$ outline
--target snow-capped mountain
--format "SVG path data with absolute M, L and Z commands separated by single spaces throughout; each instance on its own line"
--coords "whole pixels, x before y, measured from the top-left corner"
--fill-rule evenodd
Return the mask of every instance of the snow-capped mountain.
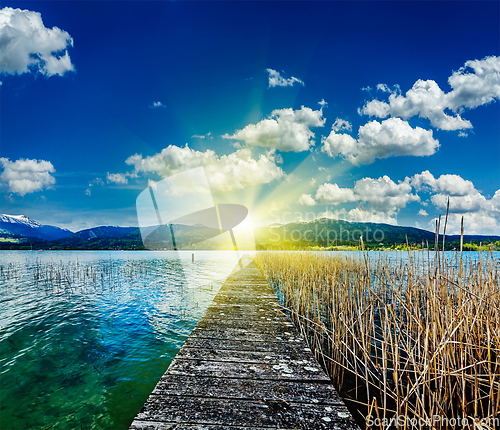
M 43 225 L 36 221 L 29 218 L 24 215 L 14 215 L 0 214 L 0 233 L 7 234 L 15 234 L 29 237 L 33 237 L 42 239 L 51 240 L 62 238 L 72 234 L 70 230 L 48 225 Z
M 12 215 L 0 214 L 0 222 L 5 223 L 19 224 L 23 224 L 34 228 L 37 228 L 41 226 L 41 224 L 29 218 L 24 215 Z

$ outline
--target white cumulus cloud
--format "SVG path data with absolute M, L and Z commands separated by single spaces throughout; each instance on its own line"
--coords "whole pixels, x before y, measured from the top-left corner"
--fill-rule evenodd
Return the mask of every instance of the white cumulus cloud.
M 0 163 L 4 169 L 0 177 L 0 179 L 8 185 L 10 192 L 16 193 L 22 196 L 51 187 L 57 180 L 50 174 L 56 172 L 50 161 L 31 159 L 20 159 L 13 162 L 6 158 L 0 158 Z
M 407 122 L 397 118 L 390 118 L 381 122 L 375 120 L 367 123 L 359 128 L 357 140 L 345 133 L 338 134 L 334 128 L 328 137 L 323 137 L 322 141 L 323 145 L 322 150 L 332 157 L 342 156 L 356 165 L 373 163 L 376 158 L 386 158 L 394 156 L 426 156 L 434 154 L 439 146 L 438 140 L 434 139 L 432 130 L 425 130 L 419 127 L 413 128 Z
M 428 214 L 426 210 L 422 209 L 420 209 L 418 213 L 418 215 L 423 216 L 428 216 Z
M 428 170 L 415 175 L 411 178 L 411 183 L 417 190 L 421 190 L 427 187 L 431 188 L 433 192 L 444 194 L 451 196 L 463 196 L 477 192 L 472 182 L 464 179 L 458 175 L 452 174 L 441 175 L 437 180 Z
M 271 115 L 266 119 L 262 120 L 256 124 L 249 124 L 241 130 L 236 131 L 233 135 L 224 134 L 223 138 L 241 141 L 250 146 L 259 146 L 273 148 L 283 151 L 292 151 L 297 152 L 309 150 L 314 144 L 314 134 L 311 130 L 311 127 L 323 127 L 325 120 L 321 109 L 317 110 L 302 106 L 298 111 L 291 108 L 279 109 L 272 111 Z
M 417 80 L 413 86 L 404 96 L 397 91 L 391 91 L 385 84 L 380 84 L 376 87 L 385 92 L 389 91 L 390 95 L 387 102 L 376 100 L 368 101 L 358 113 L 381 118 L 389 116 L 407 119 L 414 116 L 418 116 L 429 119 L 433 127 L 444 130 L 460 130 L 472 128 L 470 121 L 462 118 L 460 114 L 465 108 L 472 109 L 499 99 L 500 95 L 500 57 L 491 56 L 480 60 L 467 61 L 464 66 L 450 76 L 448 82 L 452 90 L 446 94 L 434 80 Z
M 386 175 L 377 179 L 366 178 L 356 181 L 354 189 L 355 194 L 359 200 L 370 203 L 371 207 L 376 210 L 385 211 L 394 211 L 397 209 L 405 207 L 408 203 L 415 201 L 420 201 L 420 197 L 416 194 L 412 194 L 412 188 L 408 177 L 403 181 L 396 183 Z
M 117 173 L 109 173 L 108 171 L 107 176 L 107 182 L 109 183 L 122 184 L 128 184 L 128 181 L 127 174 Z
M 392 90 L 388 85 L 381 83 L 379 83 L 376 88 L 378 91 L 390 93 L 398 93 L 400 92 L 400 88 L 399 85 L 396 84 Z
M 298 202 L 307 206 L 322 204 L 338 205 L 344 203 L 358 202 L 358 207 L 349 211 L 342 209 L 331 212 L 327 215 L 334 218 L 356 221 L 386 222 L 396 224 L 396 217 L 400 210 L 413 202 L 419 202 L 426 207 L 431 203 L 439 213 L 445 214 L 449 200 L 449 216 L 447 232 L 451 234 L 460 233 L 460 220 L 463 215 L 466 234 L 493 234 L 498 235 L 500 231 L 500 189 L 496 191 L 493 197 L 489 198 L 476 188 L 472 182 L 454 174 L 446 174 L 436 177 L 428 171 L 424 171 L 411 177 L 407 177 L 402 181 L 396 182 L 386 175 L 375 179 L 367 177 L 355 181 L 353 188 L 340 188 L 338 184 L 326 183 L 319 186 L 315 194 L 303 194 Z M 424 217 L 429 216 L 428 211 L 421 208 L 416 215 Z M 434 229 L 435 218 L 427 226 L 430 231 Z M 424 201 L 420 200 L 425 197 Z
M 471 195 L 451 196 L 444 194 L 436 194 L 431 196 L 431 201 L 434 205 L 434 206 L 442 211 L 446 211 L 448 199 L 449 199 L 449 211 L 452 213 L 478 212 L 482 210 L 487 210 L 487 200 L 480 192 L 476 190 Z
M 351 202 L 357 200 L 352 189 L 339 187 L 337 184 L 326 183 L 319 186 L 315 195 L 316 199 L 324 203 L 336 205 L 340 203 Z
M 472 109 L 491 102 L 500 98 L 500 57 L 491 56 L 480 60 L 473 60 L 467 61 L 463 67 L 456 71 L 449 77 L 448 81 L 453 90 L 447 94 L 449 108 L 455 111 L 464 107 Z
M 489 234 L 498 235 L 500 231 L 500 189 L 495 192 L 495 195 L 489 200 L 478 191 L 469 195 L 450 197 L 450 213 L 448 221 L 449 229 L 450 233 L 459 234 L 462 216 L 464 219 L 464 226 L 465 234 Z M 444 211 L 446 206 L 447 200 L 440 194 L 430 197 L 435 206 Z
M 500 230 L 500 218 L 497 213 L 471 212 L 467 212 L 463 213 L 450 213 L 447 222 L 447 234 L 460 234 L 461 230 L 461 222 L 462 216 L 464 221 L 464 234 L 469 235 L 479 234 L 484 235 L 498 235 Z M 428 230 L 435 230 L 435 226 L 437 218 L 433 218 L 428 224 Z M 441 219 L 441 226 L 443 226 L 443 219 Z
M 298 203 L 304 206 L 313 206 L 317 204 L 317 203 L 314 199 L 311 194 L 301 194 L 303 195 L 299 198 Z
M 348 131 L 352 131 L 352 125 L 349 121 L 338 118 L 337 118 L 332 126 L 332 130 L 336 132 L 344 130 Z
M 334 211 L 328 210 L 318 215 L 318 219 L 324 218 L 328 218 L 353 222 L 365 222 L 384 223 L 393 225 L 397 225 L 396 213 L 390 212 L 380 212 L 372 210 L 365 210 L 361 208 L 354 208 L 348 211 L 342 208 Z
M 253 158 L 250 149 L 246 148 L 238 150 L 231 154 L 219 156 L 212 150 L 207 150 L 203 152 L 192 149 L 187 146 L 181 147 L 171 145 L 163 149 L 160 153 L 147 157 L 137 154 L 130 157 L 125 161 L 129 165 L 134 166 L 136 175 L 141 172 L 148 173 L 153 173 L 166 177 L 182 171 L 197 167 L 204 166 L 210 186 L 214 192 L 227 192 L 242 189 L 248 186 L 268 183 L 285 176 L 283 170 L 277 165 L 279 158 L 272 149 L 265 154 L 261 154 L 257 160 Z
M 303 81 L 295 77 L 285 78 L 277 71 L 269 68 L 265 70 L 269 73 L 269 79 L 268 84 L 269 88 L 279 86 L 281 87 L 292 86 L 296 83 L 303 86 L 305 85 Z
M 31 72 L 39 72 L 47 76 L 57 75 L 61 76 L 70 71 L 74 71 L 74 67 L 69 56 L 67 48 L 73 45 L 73 40 L 67 32 L 56 27 L 46 28 L 43 23 L 40 13 L 27 10 L 15 9 L 6 7 L 0 10 L 0 72 L 6 74 L 19 74 Z
M 369 204 L 371 210 L 382 212 L 395 213 L 401 208 L 414 201 L 420 201 L 420 197 L 416 194 L 412 194 L 412 188 L 409 177 L 397 183 L 391 180 L 388 176 L 385 175 L 377 179 L 367 177 L 356 181 L 353 188 L 341 188 L 337 184 L 325 183 L 319 186 L 315 195 L 315 200 L 311 198 L 310 203 L 318 201 L 324 204 L 330 204 L 337 205 L 343 203 L 353 202 L 357 201 Z
M 460 228 L 459 228 L 461 217 L 464 216 L 464 223 L 466 234 L 497 234 L 500 230 L 500 190 L 497 191 L 491 199 L 486 198 L 474 185 L 472 182 L 461 177 L 459 175 L 449 174 L 442 175 L 437 178 L 428 171 L 423 171 L 422 173 L 414 175 L 410 180 L 410 184 L 418 191 L 426 192 L 430 194 L 430 200 L 436 209 L 445 214 L 449 202 L 449 215 L 450 232 L 460 233 Z

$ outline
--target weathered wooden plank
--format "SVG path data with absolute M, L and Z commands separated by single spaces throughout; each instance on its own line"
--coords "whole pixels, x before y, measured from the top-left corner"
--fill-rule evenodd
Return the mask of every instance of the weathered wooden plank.
M 235 329 L 244 330 L 248 332 L 263 333 L 279 331 L 283 333 L 291 333 L 289 325 L 285 325 L 282 319 L 272 319 L 271 321 L 263 320 L 259 318 L 247 319 L 234 319 L 212 318 L 202 318 L 196 327 L 197 330 L 213 330 L 222 327 L 229 329 Z
M 241 378 L 282 381 L 285 380 L 307 380 L 312 382 L 319 381 L 330 382 L 329 378 L 324 373 L 317 363 L 310 365 L 308 361 L 302 362 L 294 361 L 269 363 L 257 363 L 235 362 L 220 361 L 186 360 L 175 358 L 171 364 L 167 372 L 172 375 L 178 374 L 204 377 L 206 376 L 224 378 Z
M 183 359 L 202 360 L 228 362 L 263 363 L 271 364 L 282 363 L 289 363 L 297 365 L 316 366 L 317 362 L 311 355 L 299 350 L 293 350 L 288 354 L 284 354 L 272 352 L 232 350 L 218 349 L 203 349 L 183 347 L 176 356 L 176 359 Z
M 278 310 L 257 310 L 249 308 L 243 309 L 240 307 L 233 307 L 229 308 L 221 307 L 208 308 L 206 315 L 205 313 L 206 318 L 222 320 L 231 320 L 235 321 L 242 320 L 256 320 L 265 319 L 268 321 L 283 321 L 284 316 L 283 313 Z
M 283 381 L 279 382 L 251 379 L 234 379 L 230 381 L 221 378 L 209 377 L 202 379 L 198 377 L 165 374 L 154 389 L 153 394 L 160 395 L 170 395 L 189 396 L 209 398 L 222 398 L 231 397 L 235 399 L 252 400 L 283 400 L 287 402 L 334 405 L 344 405 L 332 384 L 322 384 L 307 382 Z
M 169 396 L 160 396 L 152 395 L 136 418 L 140 421 L 160 421 L 199 424 L 221 424 L 227 426 L 234 426 L 248 424 L 258 427 L 316 429 L 333 429 L 337 428 L 350 429 L 357 428 L 350 418 L 350 414 L 345 406 L 332 405 L 330 406 L 320 405 L 313 407 L 309 404 L 284 402 L 279 400 L 255 401 L 236 399 Z
M 193 424 L 152 421 L 134 421 L 129 429 L 134 430 L 169 430 L 173 429 L 178 430 L 232 430 L 230 429 L 238 430 L 256 430 L 267 429 L 270 427 L 254 427 L 231 425 L 232 426 L 219 425 Z M 294 430 L 290 429 L 280 428 L 279 430 Z
M 218 339 L 242 339 L 266 342 L 267 341 L 271 342 L 276 340 L 281 341 L 294 341 L 304 342 L 301 338 L 292 334 L 289 328 L 282 325 L 263 325 L 261 330 L 257 331 L 258 327 L 253 326 L 249 326 L 248 329 L 240 328 L 236 328 L 229 326 L 227 326 L 222 322 L 218 325 L 214 325 L 206 327 L 195 327 L 190 336 L 195 337 Z
M 235 268 L 159 382 L 130 427 L 135 430 L 170 429 L 203 430 L 228 429 L 357 429 L 356 425 L 328 378 L 315 359 L 305 340 L 287 317 L 268 283 L 250 258 L 245 256 Z
M 310 348 L 303 344 L 287 343 L 282 340 L 275 339 L 272 341 L 261 342 L 263 341 L 245 339 L 219 338 L 211 338 L 189 337 L 184 344 L 184 346 L 192 348 L 239 350 L 246 351 L 253 351 L 272 352 L 284 354 L 289 354 L 293 352 L 302 350 L 306 352 L 310 352 Z

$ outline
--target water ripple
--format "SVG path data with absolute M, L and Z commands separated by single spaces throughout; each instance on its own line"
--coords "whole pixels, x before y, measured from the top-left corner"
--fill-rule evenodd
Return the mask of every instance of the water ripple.
M 3 251 L 0 255 L 0 371 L 1 378 L 0 403 L 0 429 L 48 428 L 59 429 L 126 429 L 236 263 L 237 255 L 227 252 L 196 253 L 196 263 L 191 263 L 191 253 L 157 252 L 103 252 L 73 251 L 57 252 Z

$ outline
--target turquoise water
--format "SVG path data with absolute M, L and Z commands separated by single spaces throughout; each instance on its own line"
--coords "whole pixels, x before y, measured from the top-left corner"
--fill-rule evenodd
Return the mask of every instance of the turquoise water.
M 0 426 L 1 430 L 50 429 L 126 429 L 217 292 L 238 261 L 238 255 L 233 252 L 196 252 L 193 264 L 191 252 L 47 251 L 0 251 Z M 393 261 L 408 262 L 407 252 L 368 252 L 371 261 L 381 256 Z M 420 252 L 411 257 L 426 265 L 433 261 L 433 253 Z M 477 261 L 479 253 L 464 253 L 464 259 Z M 364 258 L 359 252 L 331 252 L 335 255 L 342 254 Z M 448 261 L 456 261 L 458 254 L 446 252 Z M 500 253 L 496 252 L 489 256 L 498 262 Z
M 190 252 L 47 251 L 1 251 L 0 258 L 0 429 L 126 429 L 238 260 L 235 252 L 196 252 L 194 263 Z

